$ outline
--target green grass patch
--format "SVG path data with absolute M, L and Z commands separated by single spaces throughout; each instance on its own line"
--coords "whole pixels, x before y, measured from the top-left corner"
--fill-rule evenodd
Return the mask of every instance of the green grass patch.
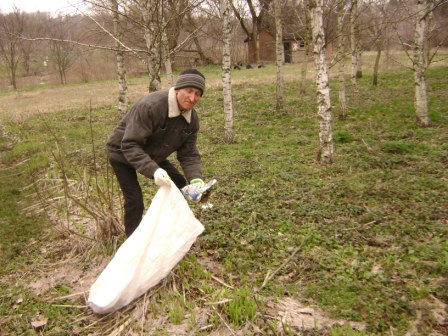
M 318 129 L 312 85 L 308 87 L 309 96 L 297 97 L 298 81 L 287 83 L 284 112 L 275 110 L 275 87 L 268 83 L 256 84 L 261 70 L 275 74 L 274 68 L 246 70 L 235 75 L 254 79 L 234 87 L 234 144 L 223 143 L 224 124 L 220 89 L 208 89 L 199 107 L 202 131 L 199 140 L 205 178 L 217 178 L 218 184 L 210 200 L 215 206 L 207 211 L 194 204 L 192 208 L 207 230 L 198 239 L 198 248 L 178 265 L 176 272 L 183 295 L 166 290 L 154 298 L 154 313 L 165 313 L 173 324 L 181 324 L 187 317 L 192 329 L 196 319 L 192 302 L 201 307 L 203 297 L 212 302 L 231 299 L 217 310 L 237 329 L 256 318 L 257 307 L 251 289 L 260 287 L 268 273 L 278 268 L 291 256 L 291 252 L 305 241 L 301 249 L 257 295 L 265 297 L 303 296 L 317 303 L 333 317 L 367 322 L 367 333 L 385 334 L 393 328 L 402 335 L 425 305 L 419 303 L 431 297 L 447 302 L 448 251 L 448 190 L 446 186 L 448 157 L 448 117 L 446 113 L 448 78 L 448 67 L 440 67 L 428 70 L 429 98 L 432 126 L 422 129 L 415 125 L 412 72 L 398 71 L 382 74 L 379 86 L 372 88 L 368 74 L 361 80 L 359 96 L 349 90 L 349 110 L 347 120 L 333 119 L 336 161 L 328 167 L 316 163 Z M 79 110 L 28 119 L 19 124 L 6 124 L 8 130 L 19 137 L 12 144 L 3 139 L 0 143 L 2 164 L 9 167 L 25 161 L 16 177 L 13 170 L 2 170 L 2 199 L 6 199 L 1 210 L 2 248 L 6 252 L 4 273 L 12 272 L 28 261 L 20 252 L 31 237 L 37 237 L 45 224 L 23 216 L 18 203 L 25 195 L 24 187 L 40 172 L 53 172 L 55 147 L 65 155 L 66 167 L 81 166 L 94 172 L 92 148 L 96 149 L 97 160 L 105 161 L 103 146 L 117 120 L 114 108 L 107 107 L 93 111 Z M 210 259 L 221 267 L 220 277 L 235 289 L 216 289 L 209 273 L 199 264 L 198 259 Z M 344 327 L 328 331 L 332 335 L 364 335 Z M 157 187 L 145 181 L 145 191 L 148 204 Z M 219 68 L 208 67 L 204 69 L 206 76 L 219 76 Z M 208 317 L 211 325 L 220 324 L 218 314 Z M 337 83 L 331 82 L 332 95 L 336 96 Z

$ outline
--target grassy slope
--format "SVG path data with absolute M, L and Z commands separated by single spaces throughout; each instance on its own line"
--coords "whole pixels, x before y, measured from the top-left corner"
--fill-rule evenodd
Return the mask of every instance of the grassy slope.
M 433 128 L 420 129 L 414 123 L 412 80 L 411 74 L 402 72 L 385 75 L 379 88 L 371 88 L 366 77 L 361 82 L 361 97 L 348 99 L 352 103 L 347 121 L 334 120 L 336 162 L 330 167 L 319 167 L 314 162 L 317 133 L 313 104 L 289 98 L 287 115 L 274 111 L 274 87 L 247 87 L 235 89 L 237 144 L 230 146 L 219 144 L 216 132 L 205 132 L 206 142 L 216 142 L 204 158 L 211 166 L 207 170 L 221 181 L 218 209 L 205 220 L 211 225 L 204 239 L 210 239 L 210 247 L 218 250 L 230 273 L 237 272 L 254 286 L 258 286 L 267 270 L 278 266 L 290 255 L 291 247 L 299 245 L 305 235 L 309 238 L 299 258 L 284 271 L 284 281 L 273 284 L 271 289 L 291 294 L 301 292 L 315 299 L 338 316 L 359 320 L 367 320 L 373 330 L 384 331 L 391 325 L 398 326 L 415 314 L 415 301 L 433 294 L 446 302 L 448 254 L 447 245 L 448 191 L 447 184 L 448 140 L 446 107 L 448 97 L 446 91 L 448 68 L 437 68 L 429 72 L 431 117 L 434 122 Z M 221 116 L 210 114 L 214 121 L 208 125 L 219 124 Z M 295 97 L 295 86 L 289 86 L 288 97 Z
M 446 303 L 448 255 L 447 239 L 448 195 L 447 185 L 448 139 L 448 117 L 446 113 L 448 78 L 448 67 L 437 67 L 428 72 L 431 117 L 434 127 L 422 129 L 414 125 L 412 74 L 407 72 L 384 74 L 377 88 L 370 87 L 368 75 L 362 79 L 360 97 L 349 97 L 349 120 L 334 120 L 336 159 L 333 165 L 325 167 L 316 164 L 317 128 L 313 95 L 297 97 L 298 82 L 287 84 L 287 106 L 284 112 L 275 111 L 275 89 L 270 83 L 257 84 L 255 80 L 234 87 L 235 121 L 235 145 L 222 144 L 223 123 L 220 89 L 208 89 L 200 108 L 202 128 L 200 143 L 206 176 L 218 178 L 219 186 L 211 201 L 215 204 L 212 211 L 194 210 L 207 229 L 199 240 L 198 258 L 211 258 L 223 266 L 222 278 L 237 287 L 259 287 L 269 270 L 277 269 L 290 255 L 292 250 L 305 240 L 302 249 L 262 291 L 265 296 L 303 295 L 313 299 L 336 317 L 366 321 L 371 331 L 384 333 L 392 327 L 403 330 L 409 320 L 414 319 L 419 309 L 424 311 L 424 300 L 433 295 Z M 39 117 L 22 122 L 18 131 L 17 125 L 8 125 L 11 132 L 20 133 L 21 139 L 10 152 L 2 155 L 2 162 L 9 166 L 31 156 L 31 162 L 24 172 L 48 165 L 48 130 Z M 46 120 L 69 153 L 67 161 L 88 166 L 91 158 L 87 118 L 75 118 L 73 112 L 47 116 Z M 21 246 L 39 230 L 38 223 L 25 218 L 11 225 L 2 225 L 2 249 L 7 250 L 8 272 L 18 268 L 36 256 L 20 256 Z M 18 187 L 24 186 L 3 171 L 2 191 L 11 202 L 2 211 L 2 223 L 9 223 L 19 211 L 16 205 L 21 196 Z M 95 109 L 93 124 L 97 148 L 101 148 L 107 135 L 116 122 L 112 109 Z M 61 312 L 52 312 L 38 299 L 37 306 L 51 316 L 60 316 Z M 236 74 L 241 77 L 257 76 L 255 69 Z M 203 69 L 210 76 L 220 72 L 216 69 Z M 7 296 L 2 296 L 2 303 L 12 306 Z M 87 116 L 87 111 L 75 111 L 76 116 Z M 427 318 L 425 324 L 429 330 L 434 322 Z M 178 272 L 189 272 L 181 267 Z M 150 185 L 149 194 L 155 189 Z

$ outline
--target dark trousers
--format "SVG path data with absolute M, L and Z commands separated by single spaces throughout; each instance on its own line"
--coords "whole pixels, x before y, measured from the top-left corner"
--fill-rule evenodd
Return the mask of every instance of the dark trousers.
M 144 208 L 142 190 L 138 181 L 136 170 L 132 167 L 123 163 L 113 160 L 109 160 L 119 183 L 124 199 L 124 220 L 125 232 L 128 238 L 139 225 L 142 219 Z M 167 160 L 166 160 L 158 164 L 160 168 L 164 169 L 178 188 L 180 189 L 185 186 L 187 182 L 183 175 Z

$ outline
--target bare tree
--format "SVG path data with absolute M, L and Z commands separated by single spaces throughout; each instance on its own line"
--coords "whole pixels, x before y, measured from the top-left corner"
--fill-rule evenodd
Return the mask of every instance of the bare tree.
M 386 39 L 388 30 L 391 26 L 391 17 L 393 14 L 389 9 L 390 2 L 387 0 L 370 0 L 366 2 L 364 13 L 367 17 L 368 23 L 366 30 L 367 43 L 375 49 L 376 54 L 373 71 L 372 85 L 378 85 L 378 77 L 380 61 L 382 53 L 386 45 L 388 44 Z
M 336 58 L 338 62 L 338 72 L 339 90 L 338 94 L 339 98 L 339 118 L 343 120 L 347 118 L 347 105 L 346 98 L 345 75 L 345 57 L 344 38 L 345 36 L 343 32 L 344 28 L 345 15 L 346 13 L 345 0 L 338 0 L 337 7 L 337 32 L 338 34 L 336 39 L 337 43 L 337 53 Z
M 62 84 L 67 84 L 67 72 L 76 59 L 79 50 L 76 45 L 65 41 L 70 40 L 77 40 L 75 25 L 75 21 L 80 17 L 72 16 L 60 16 L 51 19 L 50 23 L 49 32 L 51 39 L 49 40 L 50 48 L 50 59 L 54 64 L 59 74 L 60 82 Z
M 303 6 L 305 14 L 305 23 L 304 21 L 305 31 L 304 35 L 302 38 L 305 48 L 304 53 L 304 57 L 302 62 L 301 71 L 301 75 L 300 86 L 299 90 L 300 94 L 306 94 L 306 77 L 308 66 L 308 60 L 310 56 L 310 46 L 312 45 L 312 41 L 311 22 L 310 13 L 308 9 L 308 0 L 304 0 Z
M 48 13 L 36 12 L 38 13 L 24 13 L 24 30 L 23 30 L 20 42 L 21 64 L 24 72 L 24 76 L 28 76 L 32 75 L 32 64 L 36 57 L 37 48 L 36 43 L 30 40 L 24 39 L 23 40 L 22 36 L 25 36 L 29 38 L 33 38 L 42 35 L 44 26 L 42 22 L 48 22 L 50 18 Z
M 161 62 L 161 32 L 160 27 L 162 26 L 160 20 L 162 7 L 161 6 L 161 1 L 157 0 L 133 0 L 141 12 L 143 20 L 144 35 L 147 51 L 147 66 L 149 78 L 148 89 L 149 92 L 156 91 L 161 89 L 161 80 L 160 76 Z
M 359 15 L 359 10 L 358 6 L 359 6 L 358 0 L 351 0 L 350 13 L 350 34 L 351 56 L 351 81 L 355 91 L 355 93 L 358 89 L 357 79 L 360 77 L 360 54 L 359 31 L 358 21 Z
M 276 81 L 276 107 L 278 110 L 283 109 L 284 101 L 284 82 L 283 71 L 284 55 L 284 51 L 282 35 L 281 0 L 274 0 L 274 5 L 276 40 L 276 64 L 277 68 Z
M 222 23 L 223 41 L 223 49 L 222 72 L 223 88 L 224 110 L 224 117 L 225 121 L 224 130 L 224 139 L 226 143 L 233 143 L 234 138 L 233 133 L 233 106 L 232 97 L 231 74 L 231 62 L 230 37 L 231 33 L 229 0 L 220 0 L 220 7 Z
M 20 37 L 24 31 L 25 21 L 24 13 L 17 8 L 15 6 L 13 12 L 5 15 L 0 14 L 0 56 L 6 67 L 8 74 L 10 84 L 16 91 L 17 87 L 17 71 L 21 56 L 20 49 Z
M 323 26 L 323 0 L 309 0 L 309 8 L 311 15 L 312 31 L 314 50 L 314 55 L 316 71 L 316 80 L 319 133 L 319 146 L 317 156 L 317 161 L 328 164 L 333 162 L 334 150 L 333 140 L 332 119 L 329 82 L 327 64 L 325 54 L 325 36 Z
M 253 42 L 254 50 L 254 59 L 256 63 L 260 62 L 260 47 L 259 34 L 268 20 L 269 16 L 269 11 L 271 7 L 273 0 L 258 0 L 258 3 L 256 3 L 252 0 L 246 0 L 246 4 L 249 9 L 251 20 L 252 25 L 250 30 L 248 26 L 242 13 L 242 7 L 238 8 L 234 5 L 233 0 L 231 3 L 234 13 L 247 36 L 248 40 Z
M 434 0 L 417 0 L 417 10 L 414 40 L 414 49 L 413 66 L 415 73 L 414 77 L 415 81 L 415 103 L 417 124 L 424 127 L 429 126 L 429 121 L 427 91 L 427 87 L 425 75 L 426 70 L 429 65 L 429 59 L 425 55 L 424 48 L 427 42 L 430 18 L 434 8 Z
M 433 60 L 439 49 L 443 44 L 443 40 L 438 40 L 438 45 L 431 45 L 427 39 L 436 37 L 433 36 L 435 25 L 432 24 L 433 13 L 444 6 L 448 5 L 448 0 L 415 0 L 411 3 L 403 1 L 398 3 L 399 7 L 403 12 L 401 23 L 407 24 L 412 18 L 414 25 L 414 36 L 412 41 L 410 37 L 403 36 L 403 32 L 398 25 L 394 29 L 403 48 L 411 62 L 411 66 L 403 65 L 414 71 L 415 95 L 415 105 L 416 121 L 419 126 L 426 127 L 430 125 L 430 121 L 428 109 L 428 99 L 426 77 L 425 78 L 426 71 Z
M 126 70 L 124 62 L 124 52 L 120 42 L 122 36 L 120 22 L 120 13 L 118 4 L 117 0 L 109 0 L 111 8 L 113 19 L 113 28 L 114 34 L 116 38 L 115 44 L 116 52 L 117 70 L 119 91 L 118 98 L 118 111 L 121 116 L 125 115 L 128 109 L 127 83 L 126 74 Z

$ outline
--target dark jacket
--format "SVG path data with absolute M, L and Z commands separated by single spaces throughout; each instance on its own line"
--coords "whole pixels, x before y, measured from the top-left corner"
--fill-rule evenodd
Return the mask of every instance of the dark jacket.
M 159 168 L 158 163 L 164 161 L 172 153 L 177 152 L 177 158 L 188 181 L 197 178 L 202 178 L 201 169 L 200 155 L 196 145 L 199 122 L 196 111 L 192 109 L 190 123 L 181 115 L 173 117 L 168 117 L 169 113 L 168 91 L 157 91 L 144 96 L 137 100 L 128 113 L 124 116 L 107 141 L 106 148 L 109 158 L 132 166 L 140 173 L 149 178 L 153 177 L 155 171 Z

